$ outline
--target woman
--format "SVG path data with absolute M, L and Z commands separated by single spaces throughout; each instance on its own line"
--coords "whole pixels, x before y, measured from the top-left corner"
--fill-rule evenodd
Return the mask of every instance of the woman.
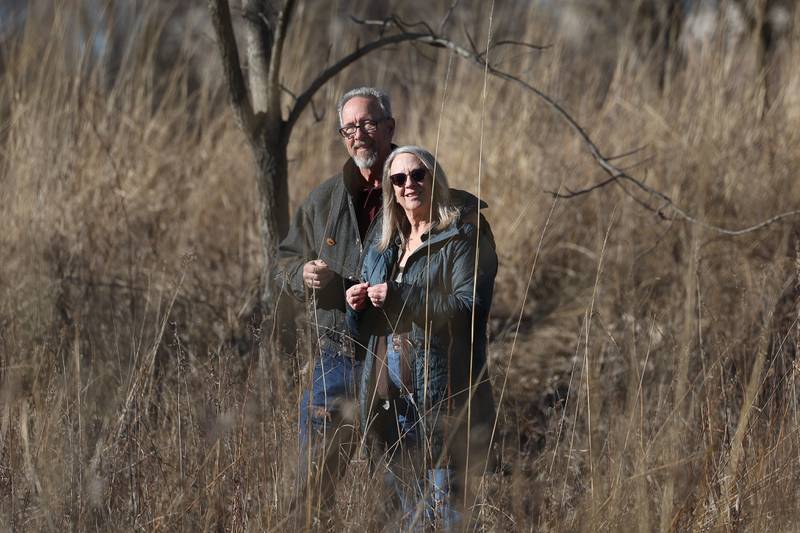
M 367 347 L 360 398 L 363 429 L 377 439 L 383 448 L 389 469 L 388 481 L 397 488 L 407 520 L 420 523 L 419 516 L 437 520 L 446 528 L 459 519 L 454 507 L 463 503 L 467 472 L 481 472 L 485 468 L 495 411 L 486 370 L 486 325 L 498 262 L 491 240 L 478 231 L 477 198 L 459 210 L 453 203 L 445 174 L 430 152 L 410 145 L 393 150 L 384 165 L 382 228 L 380 240 L 368 249 L 362 266 L 362 281 L 347 289 L 348 322 L 356 338 Z

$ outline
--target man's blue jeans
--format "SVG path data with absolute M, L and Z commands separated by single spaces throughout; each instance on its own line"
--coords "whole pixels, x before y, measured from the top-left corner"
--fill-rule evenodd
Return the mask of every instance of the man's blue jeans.
M 299 481 L 302 488 L 301 498 L 314 498 L 308 492 L 309 487 L 320 491 L 323 501 L 332 496 L 337 481 L 343 474 L 358 443 L 356 418 L 358 386 L 361 376 L 362 362 L 332 350 L 322 350 L 315 364 L 310 390 L 306 391 L 301 399 L 299 416 L 300 430 L 300 464 Z
M 358 384 L 361 377 L 362 362 L 355 359 L 330 350 L 322 350 L 313 370 L 311 389 L 306 391 L 302 398 L 300 408 L 300 437 L 301 447 L 305 447 L 309 439 L 309 429 L 323 434 L 329 429 L 333 418 L 341 418 L 342 412 L 356 412 L 350 409 L 356 409 Z

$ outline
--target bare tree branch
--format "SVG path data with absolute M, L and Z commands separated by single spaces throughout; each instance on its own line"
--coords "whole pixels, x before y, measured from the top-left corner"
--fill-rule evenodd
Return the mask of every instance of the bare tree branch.
M 620 168 L 626 172 L 632 169 L 645 165 L 653 160 L 655 156 L 651 156 L 638 161 L 637 161 L 627 166 Z M 617 159 L 628 156 L 626 155 L 622 155 L 617 157 L 613 159 Z M 612 160 L 609 156 L 607 159 Z
M 406 23 L 398 17 L 394 16 L 381 21 L 352 19 L 359 25 L 380 26 L 380 37 L 362 46 L 358 43 L 355 50 L 326 69 L 296 98 L 281 133 L 284 140 L 288 140 L 295 124 L 318 90 L 331 79 L 350 65 L 373 51 L 392 45 L 410 41 L 438 48 L 444 48 L 480 67 L 493 76 L 513 83 L 532 93 L 545 103 L 556 115 L 560 117 L 581 141 L 598 166 L 608 175 L 607 179 L 588 188 L 561 193 L 550 191 L 551 195 L 560 198 L 571 198 L 597 190 L 614 182 L 641 205 L 665 219 L 671 218 L 664 211 L 669 210 L 679 218 L 722 234 L 735 236 L 758 230 L 786 218 L 800 214 L 800 209 L 780 214 L 758 223 L 742 229 L 731 229 L 711 224 L 696 218 L 676 204 L 670 197 L 629 174 L 626 170 L 615 166 L 611 161 L 635 154 L 639 149 L 615 156 L 604 156 L 599 148 L 586 131 L 563 106 L 535 86 L 516 76 L 487 64 L 486 55 L 491 47 L 482 52 L 478 51 L 469 33 L 464 30 L 472 51 L 438 34 L 426 22 Z M 215 28 L 217 32 L 226 72 L 231 90 L 231 100 L 238 119 L 245 124 L 252 120 L 252 112 L 242 78 L 226 0 L 209 0 Z M 278 31 L 282 32 L 279 40 L 281 49 L 294 0 L 288 0 L 279 16 Z M 622 186 L 622 182 L 630 183 L 637 189 L 652 198 L 661 201 L 662 207 L 656 208 L 642 200 Z M 277 61 L 270 72 L 270 78 L 275 77 L 274 91 L 282 90 L 278 81 L 281 50 L 274 46 L 272 53 L 277 54 Z M 491 46 L 505 45 L 524 46 L 535 49 L 543 49 L 547 47 L 507 40 L 498 42 Z M 423 27 L 425 32 L 411 31 L 411 27 Z M 386 31 L 396 27 L 397 33 L 386 35 Z
M 275 30 L 269 74 L 269 90 L 270 112 L 277 113 L 277 118 L 280 119 L 280 75 L 281 71 L 284 45 L 290 21 L 296 0 L 286 0 L 283 8 L 279 12 Z M 275 123 L 279 123 L 278 119 Z
M 557 114 L 581 140 L 592 157 L 609 178 L 596 186 L 564 194 L 551 192 L 555 197 L 570 198 L 593 191 L 619 181 L 624 180 L 650 196 L 663 202 L 663 206 L 657 209 L 642 202 L 640 204 L 655 212 L 664 219 L 669 219 L 663 212 L 667 209 L 683 220 L 725 235 L 737 236 L 759 230 L 786 218 L 800 215 L 800 209 L 785 212 L 744 228 L 732 229 L 711 224 L 695 217 L 679 206 L 667 195 L 647 185 L 613 164 L 610 158 L 603 155 L 598 147 L 585 130 L 562 106 L 541 90 L 518 77 L 487 64 L 482 54 L 470 51 L 448 39 L 432 34 L 424 36 L 408 33 L 401 22 L 395 17 L 386 20 L 385 26 L 396 25 L 400 31 L 400 35 L 414 35 L 413 40 L 449 50 L 483 68 L 495 77 L 509 81 L 533 93 Z
M 372 19 L 360 19 L 354 16 L 350 16 L 350 19 L 357 24 L 367 26 L 377 26 L 381 27 L 381 37 L 387 29 L 394 27 L 400 28 L 403 33 L 412 33 L 411 30 L 421 27 L 425 31 L 426 35 L 433 36 L 438 35 L 426 21 L 406 22 L 398 15 L 395 14 L 387 18 L 378 20 Z
M 257 114 L 266 112 L 269 108 L 268 95 L 269 85 L 268 81 L 269 59 L 272 48 L 272 31 L 266 11 L 266 3 L 259 0 L 243 0 L 243 31 L 245 38 L 250 95 L 254 112 Z
M 563 187 L 568 193 L 562 193 L 555 191 L 547 190 L 543 191 L 556 198 L 565 199 L 569 199 L 590 193 L 596 190 L 616 181 L 616 177 L 611 177 L 592 186 L 587 188 L 575 191 L 572 190 L 567 187 Z
M 209 0 L 209 10 L 217 38 L 223 68 L 229 89 L 230 103 L 239 126 L 249 135 L 253 135 L 253 110 L 248 94 L 241 68 L 238 50 L 232 25 L 228 0 Z
M 572 191 L 566 194 L 548 191 L 551 195 L 566 199 L 573 198 L 604 187 L 611 183 L 623 180 L 632 184 L 649 195 L 662 200 L 664 204 L 659 208 L 655 208 L 647 204 L 639 202 L 643 206 L 659 215 L 663 219 L 667 220 L 671 219 L 663 212 L 668 209 L 687 222 L 693 223 L 710 230 L 729 236 L 738 236 L 762 229 L 784 219 L 800 215 L 800 209 L 793 210 L 779 214 L 752 225 L 738 229 L 731 229 L 708 223 L 695 217 L 677 205 L 670 197 L 622 171 L 601 182 L 584 189 Z
M 296 0 L 286 0 L 283 8 L 280 12 L 278 18 L 278 26 L 276 32 L 276 38 L 280 35 L 281 40 L 285 40 L 296 2 Z
M 460 0 L 453 0 L 447 11 L 441 20 L 438 29 L 438 33 L 442 33 L 445 27 L 453 13 L 456 8 L 460 2 Z
M 325 114 L 324 109 L 320 111 L 317 109 L 313 99 L 310 102 L 311 110 L 316 122 L 321 122 L 323 119 Z M 281 84 L 280 89 L 287 94 L 295 101 L 298 99 L 297 95 L 287 87 Z
M 686 221 L 716 232 L 731 236 L 738 236 L 765 228 L 783 219 L 800 215 L 800 209 L 790 211 L 774 216 L 755 224 L 739 229 L 732 229 L 708 223 L 695 217 L 679 206 L 667 195 L 645 184 L 612 164 L 609 159 L 603 156 L 598 148 L 585 131 L 564 109 L 545 94 L 529 84 L 513 76 L 489 67 L 489 71 L 496 76 L 515 82 L 534 93 L 545 101 L 551 108 L 557 112 L 580 137 L 597 163 L 610 177 L 598 187 L 592 186 L 590 190 L 596 190 L 618 180 L 624 180 L 632 184 L 647 194 L 663 201 L 665 205 L 658 209 L 647 207 L 662 218 L 668 219 L 663 210 L 668 209 Z M 562 198 L 569 198 L 583 194 L 585 190 L 578 190 L 566 195 L 558 194 Z M 643 202 L 639 205 L 647 206 Z
M 557 115 L 561 117 L 581 140 L 595 161 L 609 177 L 599 186 L 593 186 L 590 190 L 595 190 L 621 180 L 625 180 L 650 196 L 663 202 L 662 207 L 656 209 L 643 202 L 639 203 L 658 214 L 662 219 L 670 219 L 664 212 L 668 209 L 677 216 L 686 221 L 725 235 L 738 236 L 765 228 L 783 219 L 800 215 L 800 209 L 785 212 L 744 228 L 736 229 L 727 228 L 708 223 L 695 217 L 679 206 L 667 195 L 635 178 L 622 169 L 614 165 L 609 157 L 605 157 L 586 131 L 562 106 L 536 87 L 515 76 L 486 64 L 483 56 L 470 51 L 442 37 L 431 36 L 430 40 L 420 39 L 416 40 L 445 47 L 478 65 L 494 76 L 512 82 L 533 93 L 547 104 Z M 395 19 L 392 21 L 403 31 L 402 24 Z M 571 192 L 572 196 L 583 194 L 583 190 Z M 560 197 L 569 199 L 570 194 Z
M 538 45 L 522 41 L 510 40 L 499 40 L 492 43 L 490 47 L 479 54 L 480 57 L 484 57 L 490 51 L 500 46 L 511 45 L 523 47 L 541 51 L 546 50 L 552 47 L 552 45 Z
M 419 33 L 398 33 L 398 34 L 377 39 L 363 46 L 359 46 L 355 50 L 326 69 L 311 83 L 307 89 L 300 94 L 291 110 L 285 125 L 285 135 L 288 137 L 297 120 L 318 90 L 328 81 L 350 65 L 364 56 L 374 51 L 387 46 L 407 41 L 423 40 L 431 38 L 429 34 Z
M 471 49 L 476 57 L 480 57 L 478 52 L 477 47 L 471 35 L 468 30 L 464 26 L 463 30 Z
M 439 48 L 447 48 L 461 56 L 479 62 L 483 62 L 480 56 L 460 47 L 450 40 L 437 36 L 425 22 L 414 23 L 414 25 L 421 25 L 428 29 L 428 33 L 412 32 L 408 31 L 406 26 L 395 17 L 381 21 L 368 20 L 364 21 L 353 18 L 357 23 L 367 25 L 376 25 L 387 28 L 394 24 L 400 29 L 400 33 L 381 37 L 363 46 L 357 46 L 354 51 L 338 61 L 322 72 L 297 99 L 290 113 L 285 126 L 285 133 L 288 137 L 295 123 L 316 92 L 328 81 L 356 61 L 375 50 L 391 45 L 409 41 L 415 41 Z
M 610 161 L 625 158 L 638 153 L 647 148 L 647 145 L 619 154 L 605 157 Z

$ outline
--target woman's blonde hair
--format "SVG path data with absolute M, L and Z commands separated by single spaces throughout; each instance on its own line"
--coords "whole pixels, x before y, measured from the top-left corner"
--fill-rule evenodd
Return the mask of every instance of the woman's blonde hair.
M 432 177 L 431 214 L 432 229 L 444 229 L 455 223 L 459 217 L 459 210 L 450 204 L 450 191 L 445 173 L 431 153 L 418 146 L 402 146 L 392 151 L 385 161 L 382 180 L 383 210 L 382 229 L 378 249 L 384 252 L 392 243 L 397 235 L 404 242 L 410 230 L 410 225 L 404 211 L 396 201 L 394 190 L 390 178 L 392 161 L 400 154 L 412 154 L 422 163 Z

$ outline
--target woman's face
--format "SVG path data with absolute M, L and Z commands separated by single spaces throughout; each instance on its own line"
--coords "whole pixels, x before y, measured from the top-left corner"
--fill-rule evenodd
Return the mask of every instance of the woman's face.
M 396 201 L 405 211 L 427 217 L 430 209 L 431 193 L 431 176 L 421 161 L 414 154 L 404 153 L 395 157 L 390 168 L 390 176 L 395 195 Z

